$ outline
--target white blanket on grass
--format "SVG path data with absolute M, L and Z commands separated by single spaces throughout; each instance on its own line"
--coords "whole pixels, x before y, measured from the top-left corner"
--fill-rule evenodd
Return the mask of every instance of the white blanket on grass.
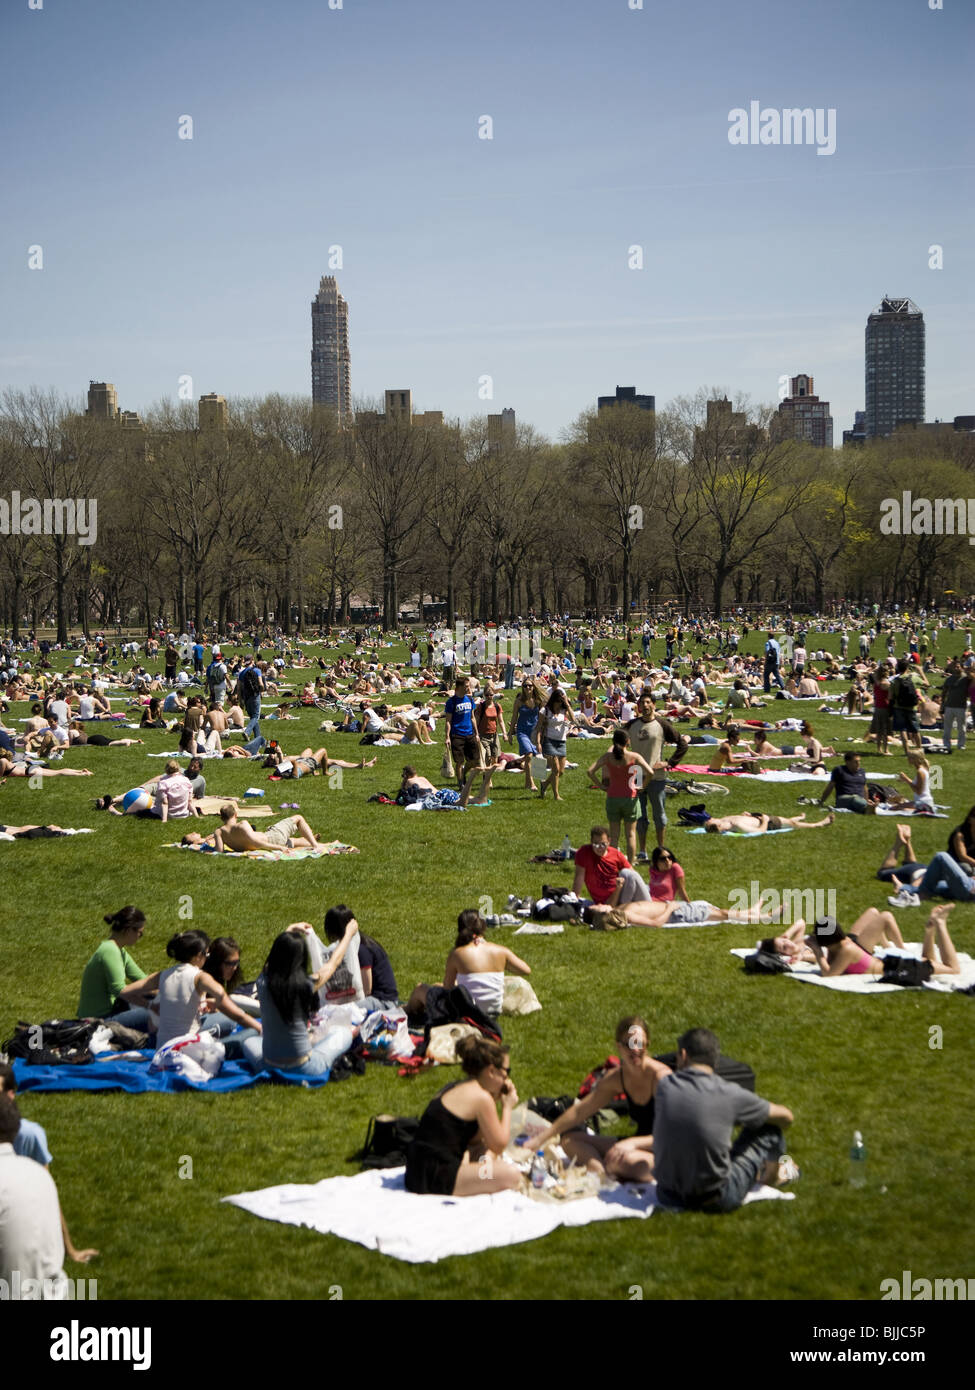
M 790 978 L 847 993 L 874 995 L 913 988 L 884 982 L 880 976 L 867 974 L 824 977 L 820 974 L 819 967 L 809 962 L 800 962 L 786 973 Z M 968 954 L 958 952 L 961 973 L 957 976 L 935 976 L 922 987 L 946 994 L 975 984 L 975 961 Z M 906 943 L 902 952 L 890 947 L 876 947 L 874 954 L 879 958 L 890 953 L 921 958 L 922 943 Z M 758 944 L 752 949 L 735 948 L 730 953 L 743 959 L 754 952 Z
M 810 773 L 771 769 L 761 773 L 738 773 L 733 776 L 766 782 L 778 782 L 815 781 L 825 786 L 830 784 L 830 777 L 818 777 Z M 893 780 L 896 774 L 870 773 L 870 780 Z
M 93 828 L 63 828 L 61 834 L 67 836 L 82 834 L 94 833 Z M 4 832 L 0 834 L 0 840 L 7 841 L 15 841 L 17 837 Z
M 172 752 L 149 753 L 145 756 L 152 758 L 162 758 L 178 760 L 184 758 L 188 759 L 194 757 L 198 757 L 202 759 L 219 758 L 223 756 L 221 752 L 207 752 L 192 754 L 176 750 Z
M 404 1168 L 366 1171 L 353 1177 L 336 1177 L 309 1185 L 289 1184 L 222 1198 L 259 1217 L 334 1235 L 410 1263 L 432 1263 L 448 1257 L 518 1244 L 544 1236 L 560 1226 L 575 1227 L 606 1220 L 650 1217 L 656 1206 L 655 1185 L 618 1185 L 602 1190 L 599 1195 L 568 1202 L 540 1202 L 514 1192 L 462 1198 L 410 1194 L 404 1189 Z M 791 1200 L 794 1194 L 767 1187 L 757 1187 L 745 1198 L 746 1203 L 770 1198 Z

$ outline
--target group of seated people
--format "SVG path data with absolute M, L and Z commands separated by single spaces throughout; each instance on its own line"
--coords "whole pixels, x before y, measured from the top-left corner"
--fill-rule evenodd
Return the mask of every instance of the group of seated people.
M 616 1030 L 620 1064 L 608 1070 L 585 1098 L 576 1102 L 543 1131 L 526 1134 L 525 1141 L 538 1154 L 559 1137 L 568 1157 L 595 1173 L 619 1181 L 656 1182 L 658 1203 L 671 1211 L 696 1210 L 720 1214 L 738 1208 L 755 1182 L 781 1186 L 799 1176 L 797 1167 L 786 1157 L 783 1130 L 793 1122 L 792 1112 L 718 1076 L 720 1045 L 711 1030 L 694 1028 L 680 1036 L 672 1067 L 649 1054 L 649 1026 L 641 1016 L 621 1018 Z M 457 1045 L 464 1078 L 447 1086 L 429 1103 L 406 1155 L 406 1186 L 409 1191 L 465 1197 L 514 1190 L 522 1183 L 518 1167 L 504 1156 L 513 1139 L 512 1115 L 519 1102 L 508 1047 L 484 1037 L 469 1037 Z M 586 1128 L 586 1122 L 622 1091 L 637 1132 L 626 1138 L 601 1136 Z

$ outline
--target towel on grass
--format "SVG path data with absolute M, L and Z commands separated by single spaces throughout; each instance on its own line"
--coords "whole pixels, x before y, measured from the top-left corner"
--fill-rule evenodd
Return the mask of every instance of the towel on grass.
M 173 1092 L 191 1089 L 213 1092 L 227 1092 L 246 1088 L 261 1082 L 278 1081 L 317 1087 L 328 1082 L 329 1072 L 310 1078 L 268 1068 L 256 1074 L 240 1061 L 224 1061 L 218 1075 L 204 1083 L 193 1083 L 173 1071 L 152 1071 L 149 1067 L 155 1052 L 148 1050 L 140 1053 L 108 1054 L 88 1064 L 51 1066 L 32 1065 L 21 1059 L 15 1059 L 13 1065 L 18 1089 L 49 1092 L 122 1090 L 134 1094 L 148 1092 Z
M 61 832 L 63 836 L 71 836 L 79 834 L 95 833 L 92 828 L 63 828 Z M 15 841 L 18 837 L 4 832 L 0 834 L 0 840 Z M 55 835 L 49 838 L 60 838 L 61 836 Z
M 315 1184 L 288 1184 L 222 1198 L 258 1217 L 331 1234 L 409 1263 L 433 1263 L 445 1258 L 521 1243 L 542 1237 L 560 1226 L 579 1227 L 598 1221 L 629 1218 L 647 1219 L 656 1207 L 655 1186 L 630 1184 L 603 1189 L 597 1196 L 566 1202 L 540 1202 L 512 1191 L 464 1198 L 409 1194 L 404 1187 L 404 1168 L 367 1171 L 352 1177 L 334 1177 Z M 794 1194 L 762 1186 L 749 1193 L 745 1203 L 770 1198 L 790 1200 Z
M 149 753 L 145 756 L 152 758 L 162 758 L 178 760 L 184 758 L 188 759 L 194 757 L 198 757 L 202 759 L 222 759 L 223 755 L 221 752 L 206 752 L 191 754 L 177 750 L 170 752 Z
M 771 769 L 758 774 L 743 773 L 739 775 L 748 778 L 759 779 L 765 782 L 777 782 L 814 781 L 825 787 L 831 783 L 829 778 L 818 777 L 813 774 L 804 772 L 794 772 L 775 769 Z M 893 780 L 896 774 L 874 773 L 869 774 L 871 780 Z
M 822 977 L 818 966 L 808 962 L 800 962 L 785 974 L 794 979 L 843 992 L 869 995 L 903 991 L 912 987 L 883 982 L 881 976 L 868 974 Z M 957 976 L 935 976 L 922 987 L 938 992 L 949 993 L 975 983 L 975 961 L 967 954 L 958 952 L 961 973 Z M 874 953 L 878 958 L 890 954 L 921 958 L 922 943 L 906 943 L 902 951 L 889 947 L 877 947 Z M 744 959 L 755 951 L 737 948 L 730 953 Z
M 164 847 L 205 853 L 218 858 L 242 857 L 266 862 L 284 860 L 315 859 L 332 855 L 360 852 L 357 847 L 335 841 L 320 844 L 318 849 L 286 848 L 243 851 L 223 851 L 218 853 L 213 847 L 206 845 L 184 845 L 177 843 L 168 844 Z
M 268 805 L 235 798 L 208 795 L 197 800 L 195 804 L 204 816 L 215 815 L 219 814 L 222 807 L 228 803 L 237 805 L 240 816 L 245 819 L 269 817 L 273 814 L 272 808 Z
M 720 833 L 727 835 L 742 838 L 761 837 L 768 834 L 785 833 L 793 831 L 796 827 L 789 826 L 773 830 L 759 831 L 748 831 L 734 830 Z M 707 834 L 706 826 L 697 826 L 695 827 L 685 827 L 691 834 Z
M 539 935 L 560 934 L 564 932 L 564 925 L 560 923 L 554 923 L 541 921 L 537 922 L 527 921 L 515 931 L 514 935 L 526 934 Z

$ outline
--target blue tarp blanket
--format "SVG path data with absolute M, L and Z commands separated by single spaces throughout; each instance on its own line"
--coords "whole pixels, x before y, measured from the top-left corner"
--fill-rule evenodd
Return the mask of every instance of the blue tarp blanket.
M 153 1051 L 143 1051 L 138 1058 L 128 1053 L 125 1057 L 108 1055 L 89 1064 L 52 1066 L 32 1065 L 21 1059 L 15 1059 L 13 1065 L 18 1091 L 50 1092 L 122 1090 L 130 1093 L 183 1091 L 193 1089 L 212 1093 L 239 1090 L 261 1082 L 278 1081 L 293 1085 L 317 1087 L 327 1084 L 329 1072 L 310 1078 L 268 1068 L 255 1074 L 241 1061 L 225 1061 L 218 1075 L 203 1085 L 187 1081 L 173 1070 L 151 1071 L 149 1065 L 154 1055 Z

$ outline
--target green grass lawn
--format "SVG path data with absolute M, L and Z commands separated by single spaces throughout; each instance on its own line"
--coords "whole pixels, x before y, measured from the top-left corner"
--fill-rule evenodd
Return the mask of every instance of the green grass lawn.
M 974 1001 L 920 990 L 860 1000 L 775 977 L 746 977 L 728 948 L 753 944 L 758 932 L 741 926 L 601 935 L 571 925 L 562 936 L 513 938 L 513 928 L 493 933 L 528 959 L 543 1013 L 502 1021 L 519 1095 L 570 1093 L 612 1049 L 615 1021 L 633 1011 L 649 1018 L 653 1051 L 671 1050 L 680 1031 L 699 1024 L 716 1030 L 725 1052 L 754 1066 L 761 1094 L 795 1111 L 789 1145 L 803 1172 L 794 1202 L 760 1204 L 719 1219 L 694 1214 L 598 1225 L 436 1266 L 409 1266 L 343 1241 L 257 1219 L 218 1200 L 229 1193 L 356 1172 L 353 1156 L 374 1113 L 419 1114 L 455 1067 L 401 1080 L 393 1069 L 370 1063 L 365 1076 L 314 1090 L 269 1085 L 226 1095 L 23 1094 L 22 1112 L 46 1127 L 62 1202 L 76 1244 L 98 1246 L 102 1257 L 86 1272 L 98 1279 L 99 1298 L 322 1298 L 337 1283 L 348 1298 L 453 1298 L 463 1278 L 467 1293 L 494 1299 L 569 1298 L 625 1299 L 634 1284 L 650 1299 L 877 1299 L 881 1280 L 909 1269 L 926 1278 L 969 1275 Z M 458 912 L 488 894 L 501 912 L 509 892 L 538 895 L 543 881 L 571 883 L 571 866 L 529 865 L 529 856 L 557 847 L 567 832 L 575 847 L 604 816 L 602 795 L 587 789 L 584 770 L 606 744 L 572 740 L 563 804 L 537 801 L 514 773 L 496 776 L 489 808 L 446 814 L 416 813 L 366 802 L 370 793 L 395 790 L 406 760 L 439 784 L 441 748 L 379 749 L 376 768 L 345 773 L 341 789 L 322 778 L 270 783 L 256 765 L 208 761 L 208 793 L 241 794 L 248 785 L 266 786 L 269 805 L 295 800 L 317 833 L 357 844 L 360 855 L 289 864 L 215 859 L 162 848 L 184 829 L 93 812 L 94 794 L 125 791 L 162 767 L 145 753 L 175 747 L 175 736 L 149 731 L 145 748 L 77 750 L 68 764 L 93 768 L 92 779 L 48 779 L 40 791 L 10 779 L 0 793 L 0 820 L 95 827 L 95 834 L 65 841 L 4 843 L 6 902 L 0 958 L 0 1037 L 17 1021 L 75 1015 L 82 967 L 105 933 L 102 915 L 134 902 L 150 923 L 135 956 L 146 971 L 162 967 L 168 936 L 192 923 L 210 934 L 238 936 L 248 978 L 254 978 L 274 935 L 294 920 L 320 921 L 327 906 L 345 901 L 390 953 L 403 997 L 418 980 L 440 980 Z M 836 890 L 839 921 L 847 925 L 867 906 L 886 907 L 887 888 L 873 876 L 894 835 L 894 820 L 840 815 L 832 829 L 749 840 L 689 836 L 674 824 L 668 836 L 686 871 L 689 895 L 727 906 L 731 891 L 760 887 Z M 922 859 L 945 847 L 949 831 L 975 800 L 975 740 L 966 753 L 939 760 L 953 820 L 915 823 L 915 845 Z M 812 783 L 763 787 L 747 781 L 715 800 L 719 814 L 754 809 L 789 815 Z M 323 742 L 339 757 L 359 756 L 358 737 L 317 735 L 321 713 L 305 711 L 299 723 L 274 725 L 287 751 Z M 810 712 L 815 706 L 771 701 L 765 717 L 807 714 L 823 742 L 862 737 L 868 725 Z M 863 1131 L 869 1153 L 867 1190 L 848 1187 L 848 1151 L 854 1129 Z M 975 907 L 958 906 L 949 922 L 958 949 L 975 952 Z M 918 908 L 897 913 L 907 940 L 919 939 L 925 914 Z M 904 768 L 899 757 L 866 760 L 867 770 Z M 808 646 L 838 648 L 838 639 L 811 633 Z M 964 646 L 959 634 L 941 644 L 939 658 Z M 670 798 L 671 822 L 692 797 Z M 383 654 L 407 660 L 404 647 Z

